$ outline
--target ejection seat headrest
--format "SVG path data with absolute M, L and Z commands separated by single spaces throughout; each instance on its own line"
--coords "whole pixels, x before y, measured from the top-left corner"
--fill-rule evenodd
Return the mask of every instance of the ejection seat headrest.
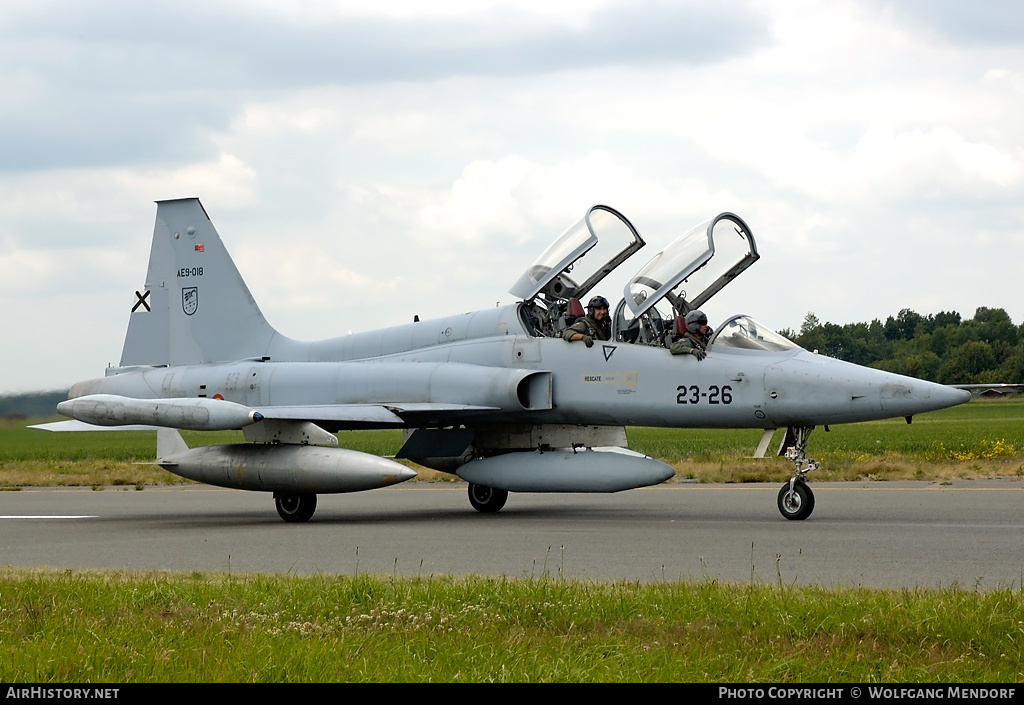
M 568 309 L 567 314 L 574 319 L 582 317 L 585 315 L 584 309 L 579 299 L 574 297 L 569 299 L 568 304 Z

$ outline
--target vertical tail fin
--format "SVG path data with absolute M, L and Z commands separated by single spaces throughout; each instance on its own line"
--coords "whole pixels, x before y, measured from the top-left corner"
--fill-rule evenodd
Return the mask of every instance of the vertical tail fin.
M 159 201 L 145 286 L 136 293 L 120 365 L 180 365 L 232 360 L 265 355 L 277 332 L 265 320 L 199 200 L 191 198 Z

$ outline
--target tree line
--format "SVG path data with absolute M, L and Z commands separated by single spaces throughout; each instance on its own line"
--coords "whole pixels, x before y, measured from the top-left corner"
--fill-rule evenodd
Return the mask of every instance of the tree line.
M 7 395 L 0 395 L 0 417 L 28 417 L 51 416 L 56 414 L 56 405 L 67 398 L 67 390 L 59 391 L 37 392 Z
M 923 315 L 906 308 L 885 320 L 841 325 L 821 321 L 812 313 L 808 313 L 798 333 L 786 328 L 779 333 L 806 349 L 853 363 L 945 384 L 1024 383 L 1024 324 L 1016 326 L 1003 308 L 980 307 L 976 310 L 973 318 L 965 320 L 955 311 Z

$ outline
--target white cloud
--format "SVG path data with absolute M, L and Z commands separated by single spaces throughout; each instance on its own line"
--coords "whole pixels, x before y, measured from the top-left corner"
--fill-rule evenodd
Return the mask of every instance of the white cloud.
M 0 388 L 43 387 L 54 368 L 37 366 L 37 344 L 74 332 L 78 353 L 65 371 L 72 379 L 98 374 L 123 336 L 124 303 L 143 278 L 156 199 L 196 195 L 203 201 L 264 311 L 286 334 L 308 339 L 492 305 L 540 250 L 595 202 L 621 209 L 651 244 L 641 261 L 694 224 L 726 209 L 747 219 L 761 247 L 762 261 L 713 300 L 712 316 L 743 310 L 776 327 L 797 327 L 808 309 L 835 323 L 884 317 L 906 306 L 972 312 L 978 305 L 1005 306 L 1018 323 L 1024 317 L 1014 273 L 981 265 L 1024 258 L 1024 76 L 1020 42 L 980 43 L 914 20 L 887 3 L 805 0 L 747 3 L 652 3 L 641 12 L 624 3 L 291 3 L 137 4 L 110 0 L 89 7 L 65 3 L 13 3 L 0 28 L 0 86 L 8 99 L 0 107 L 0 278 L 7 328 L 36 326 L 8 356 Z M 195 21 L 199 30 L 186 36 L 174 28 Z M 186 38 L 167 51 L 169 36 Z

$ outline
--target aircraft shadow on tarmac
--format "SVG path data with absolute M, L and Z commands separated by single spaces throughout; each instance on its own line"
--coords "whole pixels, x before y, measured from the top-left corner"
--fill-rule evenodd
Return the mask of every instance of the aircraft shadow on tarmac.
M 581 504 L 577 496 L 566 496 L 565 501 L 553 501 L 552 495 L 546 495 L 544 503 L 517 505 L 511 502 L 500 513 L 482 514 L 459 506 L 427 507 L 412 503 L 402 506 L 390 506 L 383 510 L 378 506 L 334 506 L 325 502 L 313 520 L 304 525 L 311 529 L 318 526 L 411 526 L 443 521 L 449 529 L 475 529 L 497 526 L 525 528 L 541 524 L 560 523 L 580 523 L 584 525 L 614 524 L 642 526 L 661 525 L 671 522 L 699 526 L 730 524 L 792 526 L 790 522 L 780 521 L 774 513 L 765 511 L 763 516 L 752 516 L 749 508 L 741 506 L 730 507 L 708 506 L 706 502 L 686 501 L 667 506 L 653 507 L 640 504 L 628 507 L 604 502 Z M 227 510 L 213 507 L 208 511 L 198 507 L 186 512 L 161 510 L 140 511 L 114 516 L 102 516 L 93 521 L 116 523 L 135 522 L 140 530 L 160 529 L 173 526 L 193 530 L 208 528 L 243 528 L 270 526 L 285 528 L 276 517 L 260 509 L 240 508 Z

